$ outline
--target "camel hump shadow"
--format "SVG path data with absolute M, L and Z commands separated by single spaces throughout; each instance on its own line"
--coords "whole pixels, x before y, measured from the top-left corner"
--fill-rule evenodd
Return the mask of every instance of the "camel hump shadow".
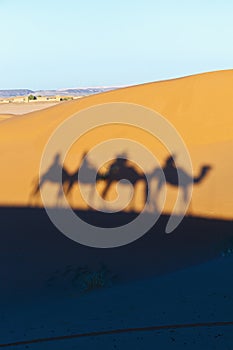
M 81 160 L 81 164 L 78 165 L 77 169 L 73 172 L 69 172 L 66 168 L 61 162 L 61 154 L 57 153 L 54 157 L 52 163 L 44 174 L 41 175 L 40 178 L 33 181 L 33 189 L 30 194 L 29 201 L 32 202 L 34 198 L 38 197 L 43 187 L 47 184 L 57 184 L 58 188 L 56 199 L 56 203 L 58 206 L 59 201 L 62 197 L 64 191 L 65 196 L 69 196 L 74 185 L 80 181 L 86 184 L 93 184 L 95 181 L 95 177 L 96 171 L 85 158 L 87 152 L 84 152 Z M 82 175 L 80 179 L 78 178 L 80 169 L 82 166 Z
M 61 162 L 61 156 L 59 153 L 55 154 L 52 163 L 44 174 L 34 183 L 34 187 L 30 195 L 30 200 L 38 196 L 43 186 L 47 183 L 59 185 L 56 198 L 58 204 L 63 195 L 70 196 L 73 188 L 76 184 L 83 184 L 91 186 L 90 198 L 94 196 L 93 187 L 100 181 L 104 181 L 104 186 L 101 195 L 105 200 L 113 184 L 120 181 L 123 185 L 129 183 L 134 187 L 133 196 L 131 203 L 134 204 L 137 183 L 142 182 L 144 187 L 143 194 L 144 204 L 154 205 L 154 209 L 157 210 L 157 202 L 163 187 L 167 184 L 181 189 L 182 193 L 183 203 L 187 202 L 188 198 L 188 191 L 191 184 L 195 185 L 201 183 L 208 173 L 213 168 L 209 165 L 203 165 L 198 175 L 194 177 L 186 172 L 182 167 L 176 167 L 174 159 L 174 155 L 170 156 L 166 159 L 162 168 L 157 167 L 149 173 L 141 173 L 133 166 L 129 163 L 127 153 L 119 154 L 114 160 L 106 172 L 102 173 L 95 168 L 86 157 L 86 152 L 84 152 L 81 158 L 81 161 L 73 172 L 69 172 Z M 150 182 L 155 179 L 158 183 L 153 197 L 149 188 Z
M 123 153 L 118 155 L 113 161 L 107 172 L 101 177 L 105 181 L 105 186 L 101 194 L 102 198 L 105 199 L 111 188 L 114 183 L 119 182 L 123 185 L 128 185 L 129 182 L 134 188 L 133 192 L 133 196 L 131 200 L 131 205 L 133 209 L 135 206 L 136 191 L 136 187 L 139 182 L 142 182 L 144 186 L 144 193 L 143 200 L 145 204 L 148 197 L 148 182 L 145 174 L 138 172 L 136 168 L 129 164 L 127 154 Z M 99 178 L 102 175 L 98 173 L 97 177 Z
M 148 176 L 151 181 L 156 178 L 157 182 L 157 187 L 155 193 L 155 198 L 159 198 L 162 188 L 167 184 L 177 188 L 181 189 L 183 202 L 185 204 L 188 200 L 188 192 L 191 185 L 196 185 L 201 183 L 206 177 L 209 172 L 213 167 L 210 165 L 205 165 L 201 166 L 200 170 L 198 175 L 193 177 L 191 174 L 187 173 L 185 169 L 181 167 L 176 167 L 175 162 L 175 155 L 171 155 L 166 159 L 162 168 L 155 168 Z M 155 202 L 151 198 L 152 203 Z

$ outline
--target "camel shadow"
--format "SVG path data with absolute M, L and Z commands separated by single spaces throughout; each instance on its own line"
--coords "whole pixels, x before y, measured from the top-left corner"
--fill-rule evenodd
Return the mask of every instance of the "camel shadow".
M 200 170 L 199 174 L 197 176 L 193 176 L 187 173 L 184 168 L 180 167 L 176 167 L 175 162 L 175 155 L 173 155 L 168 157 L 165 161 L 163 168 L 158 167 L 154 169 L 151 173 L 149 173 L 147 177 L 151 183 L 151 181 L 156 180 L 157 182 L 156 188 L 154 192 L 153 197 L 151 193 L 150 204 L 154 209 L 158 209 L 157 206 L 157 201 L 164 186 L 167 185 L 180 189 L 182 193 L 182 199 L 184 206 L 188 202 L 189 198 L 189 190 L 192 185 L 197 185 L 201 183 L 206 177 L 209 172 L 212 168 L 210 165 L 203 165 Z
M 127 154 L 122 154 L 118 155 L 113 161 L 107 172 L 102 176 L 99 172 L 96 177 L 105 181 L 105 185 L 101 194 L 102 198 L 105 200 L 113 185 L 120 182 L 123 185 L 127 185 L 130 183 L 133 188 L 133 195 L 130 202 L 130 207 L 135 208 L 136 189 L 139 182 L 142 182 L 144 186 L 143 197 L 143 201 L 145 205 L 148 197 L 148 182 L 145 174 L 138 172 L 136 168 L 128 163 L 128 159 Z
M 65 166 L 61 162 L 61 154 L 57 153 L 54 157 L 53 161 L 46 172 L 40 176 L 40 178 L 33 182 L 33 189 L 29 197 L 29 203 L 33 203 L 39 200 L 41 189 L 49 184 L 53 184 L 57 186 L 57 192 L 53 201 L 54 206 L 61 206 L 62 200 L 64 196 L 68 198 L 72 202 L 72 190 L 75 185 L 80 183 L 91 186 L 96 184 L 97 181 L 100 180 L 96 175 L 96 169 L 87 161 L 86 156 L 84 152 L 80 163 L 74 172 L 69 172 Z M 81 176 L 79 176 L 81 169 Z
M 212 168 L 210 165 L 204 165 L 202 166 L 198 175 L 194 176 L 186 172 L 184 168 L 175 166 L 175 155 L 167 157 L 162 168 L 161 167 L 157 167 L 148 173 L 140 173 L 132 166 L 128 164 L 127 158 L 127 154 L 122 154 L 115 159 L 104 176 L 105 186 L 102 192 L 102 197 L 105 199 L 111 187 L 115 183 L 121 181 L 122 184 L 130 182 L 134 189 L 132 203 L 134 208 L 135 191 L 137 184 L 141 181 L 144 185 L 143 197 L 144 203 L 147 207 L 148 211 L 160 212 L 159 204 L 160 195 L 164 186 L 169 185 L 178 189 L 181 190 L 181 198 L 182 200 L 181 207 L 183 207 L 189 202 L 189 190 L 191 186 L 200 184 L 206 177 L 209 172 Z M 152 191 L 152 182 L 156 181 L 156 187 L 155 191 Z M 126 180 L 126 182 L 122 181 Z
M 34 181 L 33 182 L 33 189 L 31 193 L 30 192 L 29 202 L 33 204 L 33 200 L 35 201 L 39 199 L 41 190 L 47 183 L 52 184 L 57 184 L 58 188 L 57 197 L 57 204 L 59 203 L 59 199 L 61 196 L 62 190 L 64 186 L 65 180 L 62 180 L 66 178 L 67 178 L 69 174 L 65 167 L 62 166 L 61 161 L 61 156 L 58 152 L 54 157 L 53 162 L 45 173 Z M 62 179 L 61 181 L 59 180 Z
M 186 172 L 182 167 L 176 167 L 174 160 L 175 156 L 169 156 L 165 161 L 163 166 L 154 168 L 151 172 L 147 173 L 139 172 L 128 160 L 127 153 L 119 154 L 113 161 L 105 173 L 98 171 L 90 162 L 86 156 L 86 152 L 84 152 L 81 158 L 81 162 L 73 172 L 68 171 L 66 167 L 61 164 L 61 156 L 58 152 L 55 156 L 52 163 L 46 172 L 37 181 L 30 195 L 30 202 L 38 198 L 43 187 L 47 184 L 57 184 L 57 191 L 54 205 L 59 207 L 64 196 L 68 198 L 70 203 L 72 202 L 72 191 L 75 185 L 79 186 L 83 184 L 89 186 L 89 196 L 88 203 L 94 202 L 95 188 L 99 181 L 103 181 L 104 185 L 100 195 L 105 200 L 114 184 L 119 183 L 127 185 L 130 183 L 133 187 L 133 195 L 130 202 L 131 207 L 135 210 L 136 206 L 135 200 L 136 194 L 136 188 L 139 183 L 143 183 L 143 193 L 140 193 L 140 197 L 143 198 L 143 202 L 147 207 L 149 211 L 159 212 L 159 200 L 163 187 L 168 184 L 181 190 L 182 194 L 182 200 L 184 205 L 189 201 L 189 189 L 192 184 L 197 185 L 201 183 L 207 175 L 211 169 L 211 165 L 206 165 L 202 166 L 199 174 L 194 177 Z M 152 182 L 156 181 L 156 188 L 152 192 Z M 89 203 L 87 207 L 92 207 Z
M 33 189 L 29 198 L 30 203 L 37 201 L 44 186 L 53 184 L 57 185 L 57 192 L 54 199 L 54 206 L 61 206 L 63 194 L 68 198 L 70 203 L 72 203 L 72 191 L 75 185 L 85 185 L 89 186 L 89 196 L 88 203 L 94 202 L 95 188 L 99 181 L 104 181 L 104 187 L 101 193 L 101 197 L 105 199 L 113 184 L 120 182 L 124 185 L 130 183 L 135 188 L 141 180 L 144 184 L 144 201 L 146 201 L 148 194 L 148 183 L 145 174 L 141 174 L 132 166 L 128 164 L 126 155 L 120 155 L 115 158 L 109 169 L 104 174 L 96 169 L 89 161 L 86 156 L 86 152 L 84 152 L 80 163 L 74 172 L 69 172 L 65 166 L 61 164 L 61 155 L 57 153 L 47 171 L 38 179 L 33 184 Z M 130 203 L 134 203 L 134 196 Z M 134 195 L 135 191 L 133 191 Z

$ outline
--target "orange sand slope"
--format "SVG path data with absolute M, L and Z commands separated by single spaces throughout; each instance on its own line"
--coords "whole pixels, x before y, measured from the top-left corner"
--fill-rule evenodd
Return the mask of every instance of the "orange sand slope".
M 4 121 L 5 120 L 13 117 L 15 115 L 11 114 L 6 114 L 8 113 L 4 114 L 0 114 L 0 121 Z
M 0 205 L 24 205 L 41 204 L 37 199 L 30 197 L 37 180 L 40 162 L 43 150 L 49 138 L 58 125 L 75 113 L 89 107 L 104 103 L 117 102 L 125 102 L 138 104 L 155 110 L 168 120 L 179 132 L 186 144 L 191 156 L 195 177 L 203 164 L 212 165 L 212 170 L 199 184 L 194 187 L 190 209 L 191 214 L 212 217 L 233 219 L 232 183 L 233 173 L 232 153 L 233 145 L 233 132 L 232 123 L 233 103 L 232 94 L 233 70 L 227 70 L 202 74 L 171 80 L 140 85 L 121 89 L 87 97 L 80 100 L 76 100 L 57 105 L 50 108 L 7 120 L 0 124 L 1 164 L 0 199 Z M 125 137 L 140 142 L 153 153 L 162 165 L 168 154 L 166 148 L 157 140 L 143 131 L 133 127 L 128 127 L 121 125 L 115 125 L 97 129 L 86 134 L 75 144 L 71 147 L 64 164 L 71 173 L 76 169 L 81 160 L 83 153 L 100 142 L 113 138 Z M 167 186 L 167 198 L 164 211 L 170 212 L 177 194 L 177 189 Z M 86 207 L 77 188 L 72 192 L 72 205 L 79 207 Z M 119 153 L 126 152 L 129 156 L 132 151 L 127 149 L 123 141 L 119 150 L 112 149 L 112 154 L 115 158 Z M 56 185 L 45 184 L 51 187 L 51 195 L 56 196 L 57 190 Z M 137 194 L 137 210 L 142 205 L 140 195 Z M 108 197 L 112 199 L 116 192 L 112 190 Z M 144 171 L 151 171 L 148 163 Z M 95 167 L 95 159 L 90 159 Z

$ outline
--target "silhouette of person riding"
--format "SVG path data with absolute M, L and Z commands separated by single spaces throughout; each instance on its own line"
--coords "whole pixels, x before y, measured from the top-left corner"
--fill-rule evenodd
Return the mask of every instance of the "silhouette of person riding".
M 88 154 L 85 152 L 84 151 L 82 158 L 80 167 L 77 170 L 77 177 L 79 172 L 81 168 L 82 172 L 82 175 L 79 180 L 80 182 L 85 183 L 95 183 L 94 180 L 93 174 L 96 175 L 96 171 L 95 167 L 91 164 L 86 155 Z
M 194 176 L 191 174 L 187 173 L 185 169 L 181 167 L 177 167 L 175 163 L 175 154 L 166 158 L 163 168 L 155 168 L 148 176 L 149 180 L 157 179 L 157 186 L 155 196 L 155 198 L 158 198 L 161 191 L 163 187 L 167 184 L 178 188 L 182 191 L 183 203 L 186 203 L 188 200 L 188 193 L 190 186 L 201 183 L 211 169 L 211 165 L 203 165 L 198 175 Z M 152 200 L 149 202 L 154 205 L 154 208 L 156 208 L 156 203 Z
M 117 156 L 117 157 L 111 165 L 108 172 L 108 175 L 112 174 L 116 174 L 121 172 L 123 169 L 128 168 L 127 163 L 126 155 L 124 154 L 120 155 Z
M 102 192 L 102 198 L 106 198 L 108 192 L 109 192 L 110 188 L 113 183 L 121 181 L 122 184 L 127 184 L 129 181 L 134 188 L 135 188 L 138 182 L 141 181 L 144 183 L 144 199 L 145 203 L 146 203 L 148 192 L 148 185 L 147 180 L 145 174 L 142 174 L 137 171 L 134 167 L 129 164 L 128 163 L 126 154 L 121 154 L 117 156 L 117 157 L 113 162 L 109 168 L 108 172 L 102 177 L 102 180 L 105 180 L 105 186 Z M 134 190 L 134 195 L 132 201 L 132 203 L 135 196 L 135 192 Z
M 60 157 L 61 157 L 59 153 L 57 153 L 54 158 L 53 162 L 49 168 L 46 173 L 47 177 L 48 178 L 49 178 L 51 182 L 58 179 L 59 175 L 63 169 L 63 167 L 61 163 Z
M 45 174 L 42 175 L 35 188 L 33 194 L 34 195 L 38 194 L 39 191 L 45 182 L 58 183 L 59 183 L 61 172 L 63 176 L 64 171 L 66 174 L 66 170 L 63 167 L 60 159 L 61 157 L 59 153 L 57 153 L 54 157 L 53 161 L 49 168 L 48 169 Z

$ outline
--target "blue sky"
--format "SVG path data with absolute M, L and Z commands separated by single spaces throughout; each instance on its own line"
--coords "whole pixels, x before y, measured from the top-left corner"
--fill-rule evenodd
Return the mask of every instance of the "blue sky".
M 38 1 L 20 0 L 0 0 L 0 31 L 1 35 L 0 46 L 0 89 L 18 88 L 45 89 L 84 86 L 122 85 L 135 84 L 193 74 L 208 71 L 233 68 L 233 0 L 160 0 L 133 0 L 81 0 L 42 0 Z

